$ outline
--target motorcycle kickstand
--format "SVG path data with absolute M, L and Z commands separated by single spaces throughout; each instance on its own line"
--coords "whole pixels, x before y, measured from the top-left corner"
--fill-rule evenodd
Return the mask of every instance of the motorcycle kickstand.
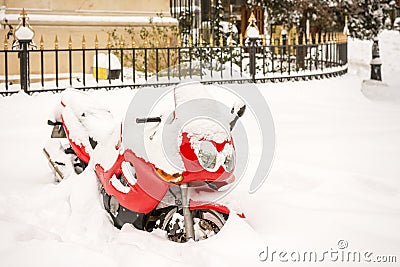
M 181 183 L 180 188 L 182 199 L 182 206 L 184 219 L 184 223 L 186 235 L 187 240 L 191 239 L 195 240 L 194 232 L 194 228 L 192 214 L 190 210 L 189 204 L 188 193 L 188 185 L 186 184 L 182 184 Z

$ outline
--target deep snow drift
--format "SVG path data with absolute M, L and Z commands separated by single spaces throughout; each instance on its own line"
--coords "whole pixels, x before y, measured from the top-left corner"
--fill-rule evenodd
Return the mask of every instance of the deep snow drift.
M 276 254 L 271 264 L 271 256 L 264 262 L 258 261 L 261 250 L 295 252 L 315 251 L 321 255 L 325 251 L 338 250 L 338 240 L 348 241 L 348 251 L 369 251 L 374 255 L 395 255 L 399 263 L 400 226 L 400 105 L 387 97 L 380 99 L 368 98 L 361 92 L 363 80 L 368 80 L 371 43 L 350 40 L 349 57 L 349 74 L 338 78 L 315 81 L 258 85 L 270 107 L 275 121 L 277 141 L 275 161 L 266 183 L 253 196 L 247 193 L 251 177 L 245 177 L 243 181 L 224 201 L 243 210 L 247 217 L 245 220 L 232 216 L 218 236 L 197 243 L 177 244 L 166 240 L 161 232 L 146 233 L 127 226 L 120 231 L 112 226 L 101 204 L 95 175 L 89 170 L 78 176 L 73 176 L 59 184 L 55 184 L 42 149 L 50 135 L 50 127 L 45 124 L 59 98 L 59 94 L 46 93 L 30 96 L 21 93 L 0 99 L 0 154 L 0 266 L 170 266 L 289 266 L 309 266 L 310 264 L 295 262 L 287 256 L 288 262 L 281 262 Z M 400 37 L 397 32 L 384 32 L 381 36 L 382 76 L 387 86 L 377 85 L 376 90 L 388 88 L 400 90 L 398 73 L 400 69 Z M 116 119 L 120 119 L 134 92 L 126 89 L 111 91 L 91 91 L 92 97 L 110 107 Z M 327 257 L 324 261 L 312 264 L 320 266 L 338 266 Z M 370 262 L 368 266 L 396 266 L 396 264 L 381 264 Z M 257 161 L 255 153 L 250 156 L 252 161 Z

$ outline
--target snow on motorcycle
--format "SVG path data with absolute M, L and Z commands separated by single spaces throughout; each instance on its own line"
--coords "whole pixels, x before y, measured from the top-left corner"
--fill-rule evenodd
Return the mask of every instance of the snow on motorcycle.
M 217 106 L 222 95 L 214 96 L 219 86 L 199 84 L 195 82 L 164 88 L 149 88 L 141 89 L 147 96 L 138 100 L 135 95 L 127 111 L 123 121 L 117 121 L 109 110 L 93 100 L 89 94 L 73 89 L 68 89 L 63 93 L 55 113 L 47 123 L 53 127 L 50 140 L 43 149 L 58 183 L 74 173 L 79 174 L 88 168 L 96 173 L 99 183 L 104 206 L 116 227 L 120 228 L 128 222 L 138 229 L 148 231 L 159 229 L 165 231 L 168 239 L 177 242 L 185 242 L 191 239 L 196 241 L 206 239 L 218 233 L 232 212 L 229 208 L 213 201 L 228 191 L 235 179 L 234 174 L 236 156 L 232 133 L 237 120 L 243 115 L 246 106 L 241 100 L 230 96 L 222 96 L 231 108 L 228 111 Z M 149 96 L 153 92 L 163 96 L 154 103 Z M 203 114 L 213 114 L 211 120 Z M 189 116 L 194 111 L 195 115 Z

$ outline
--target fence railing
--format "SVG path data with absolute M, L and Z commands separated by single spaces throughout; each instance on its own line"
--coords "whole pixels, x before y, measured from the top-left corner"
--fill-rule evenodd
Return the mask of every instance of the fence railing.
M 304 44 L 292 43 L 282 43 L 266 45 L 260 40 L 239 46 L 208 46 L 186 47 L 125 47 L 91 48 L 45 49 L 41 47 L 37 49 L 29 49 L 28 45 L 22 42 L 13 50 L 8 50 L 6 46 L 0 52 L 0 58 L 3 65 L 0 69 L 0 94 L 10 94 L 22 91 L 29 93 L 45 91 L 60 91 L 70 87 L 83 89 L 123 87 L 158 86 L 176 83 L 181 79 L 189 77 L 195 77 L 204 83 L 219 82 L 253 82 L 280 81 L 294 79 L 310 79 L 316 77 L 339 75 L 347 72 L 347 38 L 333 38 L 321 40 Z M 16 65 L 20 66 L 18 74 L 10 72 L 11 65 L 14 69 Z

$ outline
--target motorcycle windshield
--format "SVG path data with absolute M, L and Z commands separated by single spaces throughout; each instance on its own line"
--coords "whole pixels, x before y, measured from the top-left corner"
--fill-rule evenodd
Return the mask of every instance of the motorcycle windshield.
M 144 88 L 137 91 L 128 109 L 123 123 L 122 136 L 123 145 L 125 149 L 131 149 L 137 155 L 169 174 L 182 173 L 185 169 L 180 152 L 183 134 L 187 134 L 191 139 L 192 144 L 201 140 L 208 140 L 220 143 L 231 140 L 230 126 L 236 116 L 235 111 L 244 104 L 237 96 L 228 89 L 221 86 L 211 85 L 204 85 L 198 82 L 186 82 L 174 86 L 158 88 Z M 151 122 L 140 123 L 146 120 Z

